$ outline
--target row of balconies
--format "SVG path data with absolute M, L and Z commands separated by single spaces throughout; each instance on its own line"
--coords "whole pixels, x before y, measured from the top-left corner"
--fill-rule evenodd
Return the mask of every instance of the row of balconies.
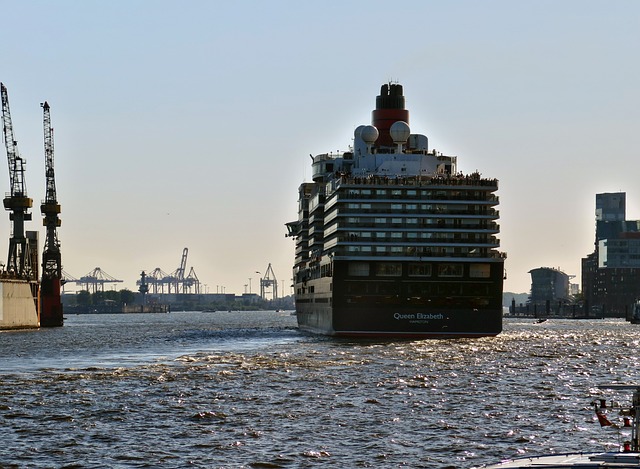
M 336 223 L 338 229 L 355 230 L 363 229 L 378 230 L 388 228 L 402 229 L 407 231 L 416 230 L 428 230 L 434 232 L 457 232 L 472 231 L 490 233 L 499 233 L 499 224 L 493 221 L 481 220 L 477 220 L 472 223 L 463 223 L 463 219 L 440 219 L 433 223 L 425 223 L 426 220 L 420 219 L 414 223 L 401 218 L 382 221 L 380 218 L 358 218 L 358 221 L 339 219 Z M 326 226 L 325 231 L 334 231 L 333 224 Z
M 400 243 L 405 244 L 410 243 L 414 244 L 416 243 L 428 245 L 439 245 L 443 243 L 483 245 L 491 245 L 496 247 L 500 244 L 497 236 L 489 236 L 483 233 L 478 235 L 461 232 L 453 233 L 427 233 L 434 236 L 422 237 L 415 233 L 406 232 L 398 233 L 402 236 L 393 236 L 397 234 L 393 232 L 375 233 L 368 237 L 362 237 L 356 234 L 345 234 L 341 232 L 338 236 L 333 236 L 332 239 L 336 239 L 338 243 L 361 243 L 365 242 L 370 243 Z
M 398 249 L 384 251 L 375 249 L 371 246 L 343 246 L 338 246 L 333 250 L 334 256 L 362 257 L 407 258 L 483 258 L 499 259 L 504 257 L 499 251 L 490 248 L 464 247 L 451 247 L 431 248 L 411 246 L 399 246 Z
M 470 209 L 449 209 L 435 208 L 425 209 L 415 208 L 394 210 L 389 207 L 379 206 L 375 204 L 370 208 L 365 207 L 355 208 L 341 207 L 339 206 L 326 214 L 326 217 L 335 213 L 341 215 L 351 215 L 356 214 L 366 216 L 371 214 L 384 215 L 390 217 L 402 215 L 419 215 L 428 216 L 426 215 L 447 216 L 461 215 L 464 216 L 472 216 L 476 215 L 494 218 L 499 218 L 499 211 L 485 207 L 481 207 Z

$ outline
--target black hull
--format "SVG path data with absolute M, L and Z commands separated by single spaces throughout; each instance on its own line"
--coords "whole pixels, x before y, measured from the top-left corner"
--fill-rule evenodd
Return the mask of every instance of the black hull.
M 477 279 L 467 276 L 454 280 L 443 281 L 437 278 L 423 279 L 419 281 L 403 276 L 394 280 L 377 278 L 356 279 L 348 274 L 348 261 L 335 261 L 333 276 L 311 280 L 297 285 L 297 291 L 304 292 L 296 296 L 296 309 L 298 324 L 301 330 L 320 334 L 349 337 L 412 338 L 457 338 L 495 336 L 502 331 L 502 263 L 493 264 L 489 278 Z M 465 262 L 465 271 L 469 271 L 472 262 Z M 415 296 L 416 292 L 426 292 L 422 297 Z M 455 291 L 456 295 L 442 294 Z
M 297 313 L 299 329 L 312 333 L 344 337 L 402 338 L 442 339 L 440 338 L 473 338 L 499 335 L 502 330 L 502 310 L 477 312 L 473 311 L 456 310 L 429 312 L 422 308 L 381 306 L 364 308 L 355 306 L 345 310 L 333 310 L 329 307 L 298 308 Z

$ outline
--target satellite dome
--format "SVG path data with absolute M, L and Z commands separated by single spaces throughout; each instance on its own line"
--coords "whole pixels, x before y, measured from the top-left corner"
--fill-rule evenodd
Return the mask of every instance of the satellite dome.
M 357 127 L 354 132 L 354 136 L 356 139 L 361 137 L 362 130 L 366 127 L 365 125 L 361 125 Z
M 379 133 L 377 128 L 371 125 L 366 125 L 361 129 L 360 136 L 366 144 L 372 144 L 378 139 Z
M 396 143 L 402 143 L 406 142 L 410 135 L 410 130 L 409 126 L 406 122 L 402 121 L 398 121 L 391 125 L 390 129 L 390 133 L 392 140 Z

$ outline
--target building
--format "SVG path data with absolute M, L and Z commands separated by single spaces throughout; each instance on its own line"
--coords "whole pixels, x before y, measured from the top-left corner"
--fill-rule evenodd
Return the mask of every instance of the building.
M 557 269 L 544 267 L 529 270 L 532 281 L 531 290 L 530 303 L 535 304 L 543 304 L 550 302 L 555 304 L 559 302 L 566 303 L 571 301 L 570 280 L 570 276 L 563 272 Z
M 592 312 L 599 312 L 605 316 L 626 317 L 630 314 L 631 306 L 640 296 L 640 220 L 626 220 L 626 192 L 596 194 L 596 208 L 595 212 L 596 232 L 594 252 L 582 259 L 582 288 L 585 302 Z

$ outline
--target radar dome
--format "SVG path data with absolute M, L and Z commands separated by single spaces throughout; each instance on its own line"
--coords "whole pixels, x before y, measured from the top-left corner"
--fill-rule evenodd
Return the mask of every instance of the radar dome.
M 409 126 L 406 122 L 402 121 L 398 121 L 391 125 L 390 129 L 390 133 L 392 140 L 396 143 L 402 143 L 406 142 L 410 135 L 410 130 Z
M 367 125 L 362 128 L 360 135 L 363 141 L 367 144 L 372 144 L 378 139 L 379 133 L 377 128 L 371 125 Z
M 354 136 L 356 139 L 361 137 L 362 130 L 366 127 L 365 125 L 361 125 L 357 127 L 354 132 Z

